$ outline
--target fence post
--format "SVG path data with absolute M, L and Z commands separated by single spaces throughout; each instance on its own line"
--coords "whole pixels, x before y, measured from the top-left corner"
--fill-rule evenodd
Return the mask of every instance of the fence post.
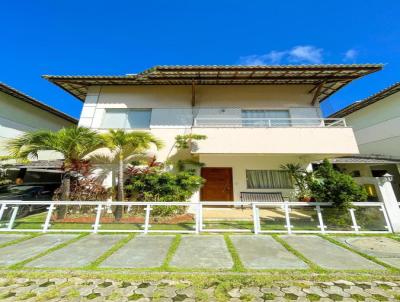
M 258 227 L 259 217 L 257 212 L 257 208 L 258 209 L 254 203 L 252 205 L 253 212 L 253 216 L 254 234 L 259 234 L 259 225 Z
M 45 233 L 46 233 L 50 225 L 51 217 L 52 213 L 54 209 L 54 204 L 49 204 L 51 205 L 47 208 L 48 210 L 48 211 L 45 222 L 43 226 L 43 228 L 42 232 Z
M 322 215 L 322 211 L 320 205 L 317 205 L 316 208 L 318 218 L 319 222 L 319 226 L 322 234 L 326 233 L 325 232 L 326 225 L 325 227 Z
M 383 203 L 380 207 L 380 210 L 383 214 L 386 224 L 386 226 L 385 226 L 391 234 L 393 232 L 386 210 L 384 205 Z
M 12 215 L 7 227 L 7 230 L 12 230 L 13 225 L 16 218 L 19 207 L 17 205 L 16 207 L 12 207 L 13 209 Z
M 100 226 L 100 220 L 101 216 L 102 206 L 100 203 L 97 207 L 96 217 L 95 220 L 95 224 L 91 227 L 93 227 L 93 233 L 97 233 Z
M 285 213 L 286 225 L 288 233 L 288 234 L 292 234 L 292 232 L 291 228 L 292 228 L 290 220 L 289 210 L 289 206 L 287 202 L 285 202 L 284 207 Z
M 355 211 L 356 210 L 352 208 L 350 209 L 349 210 L 351 217 L 353 225 L 352 227 L 356 233 L 359 233 L 360 226 L 357 225 L 357 223 L 356 218 L 354 213 Z
M 391 182 L 388 178 L 384 177 L 377 178 L 378 193 L 381 200 L 384 204 L 390 225 L 393 232 L 400 232 L 400 210 L 399 205 L 392 186 Z
M 145 225 L 144 233 L 146 234 L 148 233 L 149 225 L 150 214 L 151 208 L 149 204 L 146 207 Z
M 0 210 L 0 220 L 1 220 L 5 210 L 7 209 L 6 204 L 5 203 L 1 205 Z
M 195 230 L 196 234 L 199 234 L 200 232 L 200 223 L 201 225 L 200 216 L 200 211 L 202 211 L 200 202 L 197 206 L 196 211 L 196 226 Z

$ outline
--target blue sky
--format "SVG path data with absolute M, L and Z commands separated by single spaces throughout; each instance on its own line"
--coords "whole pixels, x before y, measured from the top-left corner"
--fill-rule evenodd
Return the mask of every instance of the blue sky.
M 0 23 L 2 30 L 0 53 L 0 80 L 30 95 L 75 117 L 79 116 L 82 104 L 64 91 L 41 78 L 42 74 L 71 75 L 113 75 L 139 72 L 154 65 L 173 64 L 297 64 L 340 63 L 385 63 L 384 70 L 352 83 L 322 104 L 323 111 L 328 114 L 380 90 L 400 80 L 400 28 L 398 18 L 400 1 L 347 0 L 323 1 L 312 0 L 292 1 L 149 1 L 29 0 L 23 1 L 3 0 L 0 15 Z

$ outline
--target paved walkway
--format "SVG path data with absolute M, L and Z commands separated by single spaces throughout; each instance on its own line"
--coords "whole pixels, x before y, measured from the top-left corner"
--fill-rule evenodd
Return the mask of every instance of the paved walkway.
M 0 234 L 0 267 L 55 268 L 84 268 L 89 266 L 93 268 L 119 269 L 123 268 L 138 269 L 151 269 L 160 267 L 184 270 L 200 270 L 204 269 L 229 270 L 238 265 L 250 270 L 293 269 L 302 270 L 317 267 L 328 270 L 373 270 L 380 271 L 385 269 L 389 266 L 400 269 L 400 242 L 386 237 L 358 237 L 334 236 L 336 243 L 315 235 L 284 235 L 276 237 L 265 235 L 232 235 L 228 236 L 218 235 L 183 235 L 179 237 L 172 235 L 138 235 L 129 240 L 128 235 L 122 234 L 91 234 L 78 239 L 79 234 L 47 234 L 32 238 L 25 236 L 9 234 Z
M 309 269 L 308 273 L 311 277 L 317 269 L 351 271 L 378 273 L 388 269 L 387 273 L 396 274 L 395 268 L 400 269 L 400 242 L 384 236 L 334 236 L 325 238 L 314 235 L 271 236 L 267 235 L 175 235 L 143 235 L 131 236 L 123 234 L 91 234 L 80 238 L 78 234 L 46 234 L 32 238 L 28 235 L 0 234 L 0 267 L 18 269 L 47 269 L 53 271 L 61 268 L 60 276 L 64 276 L 63 270 L 73 268 L 99 271 L 110 279 L 53 278 L 49 279 L 0 278 L 0 301 L 143 301 L 187 302 L 198 301 L 227 301 L 231 302 L 254 301 L 400 301 L 400 282 L 352 282 L 341 280 L 333 282 L 316 282 L 293 280 L 283 283 L 275 282 L 271 285 L 260 283 L 249 285 L 245 282 L 226 283 L 225 278 L 205 284 L 192 283 L 188 280 L 173 280 L 131 282 L 111 279 L 108 270 L 119 273 L 121 269 L 159 270 L 200 271 L 204 270 L 241 271 L 287 269 L 300 271 Z
M 272 285 L 252 286 L 243 286 L 239 287 L 231 286 L 221 283 L 200 287 L 188 281 L 179 281 L 165 280 L 154 282 L 135 282 L 95 279 L 82 279 L 74 277 L 70 278 L 34 279 L 18 278 L 14 279 L 0 278 L 0 301 L 44 301 L 48 302 L 59 301 L 135 301 L 146 302 L 150 301 L 169 302 L 202 302 L 225 301 L 230 302 L 261 301 L 350 301 L 400 301 L 400 282 L 352 282 L 341 280 L 333 282 L 319 282 L 301 281 L 293 284 L 289 282 L 281 283 L 277 282 Z

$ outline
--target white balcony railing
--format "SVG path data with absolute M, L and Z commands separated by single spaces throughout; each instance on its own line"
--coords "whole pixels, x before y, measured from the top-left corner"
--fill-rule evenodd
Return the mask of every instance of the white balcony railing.
M 237 127 L 260 128 L 267 128 L 296 127 L 347 127 L 345 119 L 341 118 L 249 118 L 221 117 L 203 117 L 199 118 L 194 118 L 194 127 L 208 127 L 212 128 L 214 127 L 218 128 L 220 127 L 225 128 Z

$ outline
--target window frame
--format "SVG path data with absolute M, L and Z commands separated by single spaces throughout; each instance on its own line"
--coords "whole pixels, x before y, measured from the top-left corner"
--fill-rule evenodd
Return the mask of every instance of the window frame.
M 294 185 L 293 181 L 288 172 L 284 170 L 264 169 L 247 169 L 245 170 L 246 176 L 246 187 L 247 189 L 256 190 L 292 190 L 294 189 Z M 249 181 L 249 174 L 247 174 L 253 171 L 261 172 L 265 172 L 267 171 L 272 173 L 277 172 L 279 173 L 286 174 L 288 186 L 273 186 L 275 185 L 269 186 L 263 186 L 251 187 Z M 271 177 L 273 176 L 272 174 Z

